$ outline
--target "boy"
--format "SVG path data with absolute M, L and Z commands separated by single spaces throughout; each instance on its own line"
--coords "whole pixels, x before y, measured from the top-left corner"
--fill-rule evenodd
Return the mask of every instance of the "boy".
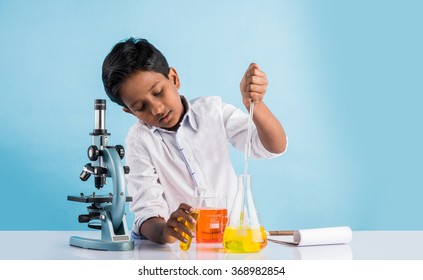
M 126 164 L 132 169 L 127 177 L 128 193 L 132 196 L 131 211 L 136 215 L 132 232 L 133 238 L 146 238 L 158 243 L 172 243 L 178 240 L 186 242 L 182 232 L 194 238 L 193 232 L 183 224 L 185 220 L 195 224 L 194 219 L 188 214 L 194 210 L 186 202 L 190 201 L 195 187 L 205 188 L 209 192 L 227 196 L 227 204 L 231 207 L 236 191 L 236 175 L 230 161 L 228 141 L 238 149 L 243 150 L 246 144 L 248 115 L 230 105 L 222 103 L 220 97 L 204 97 L 190 102 L 178 92 L 181 84 L 176 70 L 169 66 L 164 56 L 145 39 L 130 38 L 115 45 L 103 62 L 102 77 L 106 93 L 112 101 L 122 105 L 124 111 L 133 115 L 139 120 L 130 128 L 126 140 Z M 242 79 L 240 85 L 242 100 L 248 111 L 251 101 L 255 102 L 254 116 L 253 120 L 255 127 L 252 133 L 251 156 L 257 158 L 271 158 L 282 154 L 286 148 L 286 138 L 283 128 L 262 100 L 267 88 L 266 75 L 254 63 L 249 66 Z

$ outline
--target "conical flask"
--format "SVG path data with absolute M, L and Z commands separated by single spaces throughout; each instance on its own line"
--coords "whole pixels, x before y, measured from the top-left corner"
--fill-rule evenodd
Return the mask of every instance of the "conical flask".
M 248 253 L 257 252 L 264 248 L 267 244 L 267 239 L 264 227 L 260 224 L 258 214 L 253 199 L 251 188 L 251 175 L 238 175 L 238 184 L 237 193 L 232 207 L 227 225 L 224 232 L 223 243 L 224 248 L 234 253 Z

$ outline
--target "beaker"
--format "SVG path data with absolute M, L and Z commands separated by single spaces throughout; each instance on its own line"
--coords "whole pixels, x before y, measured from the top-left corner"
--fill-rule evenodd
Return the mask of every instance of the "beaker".
M 237 191 L 233 205 L 230 211 L 229 220 L 224 232 L 223 243 L 224 248 L 234 253 L 248 253 L 257 252 L 264 248 L 267 244 L 267 240 L 266 233 L 263 226 L 260 223 L 258 215 L 253 199 L 251 188 L 251 176 L 246 174 L 238 176 Z
M 200 210 L 204 196 L 205 190 L 206 189 L 199 187 L 198 187 L 194 189 L 194 193 L 190 203 L 190 206 L 194 209 L 192 213 L 189 214 L 194 218 L 196 222 L 199 216 Z M 185 243 L 181 241 L 180 243 L 180 247 L 183 251 L 187 251 L 190 247 L 192 242 L 192 237 L 191 237 L 184 233 L 182 233 L 182 236 L 188 241 Z M 195 224 L 192 224 L 187 221 L 184 222 L 185 226 L 187 226 L 191 231 L 195 232 L 196 227 Z
M 227 214 L 226 197 L 219 195 L 208 195 L 203 198 L 200 208 L 199 215 L 196 226 L 196 243 L 219 243 L 223 241 L 223 234 L 226 226 L 227 220 Z

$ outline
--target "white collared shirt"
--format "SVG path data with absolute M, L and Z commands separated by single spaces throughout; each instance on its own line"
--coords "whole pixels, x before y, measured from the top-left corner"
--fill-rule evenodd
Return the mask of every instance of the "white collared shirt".
M 207 193 L 226 196 L 229 210 L 235 197 L 237 186 L 237 176 L 231 163 L 228 143 L 231 143 L 236 149 L 244 151 L 247 138 L 248 115 L 235 107 L 222 102 L 220 97 L 206 97 L 195 99 L 191 104 L 182 95 L 181 98 L 187 111 L 181 122 L 179 129 L 175 132 L 147 125 L 139 121 L 131 127 L 126 138 L 126 163 L 130 168 L 130 172 L 126 177 L 128 188 L 128 193 L 133 199 L 130 205 L 130 209 L 135 215 L 132 237 L 140 237 L 139 230 L 142 223 L 152 217 L 162 217 L 167 220 L 171 213 L 177 209 L 182 202 L 189 204 L 193 195 L 193 191 L 196 186 L 200 186 L 206 189 Z M 264 148 L 254 127 L 252 131 L 251 158 L 272 158 L 280 155 L 271 153 Z

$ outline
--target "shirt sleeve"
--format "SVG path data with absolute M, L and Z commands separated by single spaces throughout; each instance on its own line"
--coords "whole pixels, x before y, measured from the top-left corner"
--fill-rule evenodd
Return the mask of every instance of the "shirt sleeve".
M 244 152 L 247 141 L 248 127 L 248 123 L 249 115 L 245 113 L 239 109 L 230 104 L 226 104 L 222 102 L 221 104 L 222 108 L 222 115 L 225 128 L 228 140 L 235 148 L 243 152 Z M 256 159 L 261 158 L 274 158 L 279 156 L 283 154 L 283 153 L 276 154 L 269 151 L 264 147 L 259 138 L 258 133 L 256 127 L 253 122 L 253 126 L 251 136 L 252 141 L 251 144 L 251 157 Z
M 128 189 L 128 194 L 133 197 L 130 205 L 130 209 L 135 215 L 134 223 L 132 231 L 132 236 L 143 238 L 140 236 L 139 229 L 143 222 L 152 217 L 162 217 L 168 219 L 169 211 L 168 205 L 163 196 L 164 191 L 155 168 L 153 165 L 150 155 L 146 146 L 141 139 L 141 135 L 137 135 L 137 132 L 127 135 L 126 142 L 126 162 L 129 167 L 130 165 L 130 172 L 126 177 Z

